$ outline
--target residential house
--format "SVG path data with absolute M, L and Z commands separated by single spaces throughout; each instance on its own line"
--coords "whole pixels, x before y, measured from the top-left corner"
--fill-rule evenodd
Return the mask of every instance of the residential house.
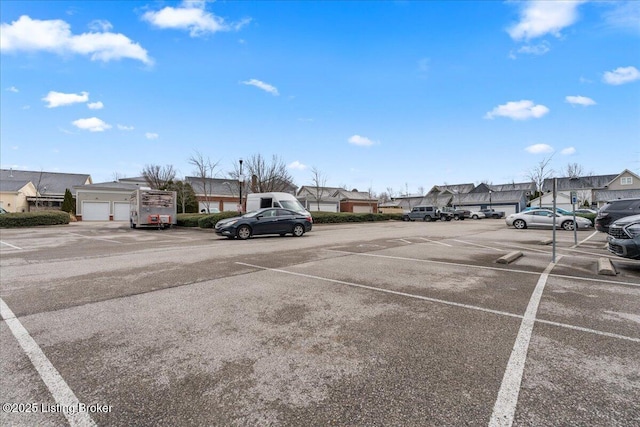
M 4 209 L 10 212 L 23 212 L 52 209 L 59 210 L 63 203 L 66 190 L 72 190 L 74 186 L 92 183 L 91 176 L 87 174 L 78 174 L 38 171 L 27 171 L 8 169 L 0 169 L 0 201 Z
M 378 200 L 367 192 L 362 192 L 355 189 L 351 191 L 339 188 L 331 196 L 338 199 L 340 204 L 340 212 L 363 213 L 378 213 Z
M 240 199 L 240 184 L 238 180 L 233 178 L 208 178 L 192 177 L 185 177 L 184 182 L 190 184 L 195 192 L 199 207 L 199 212 L 209 212 L 213 209 L 218 209 L 221 211 L 238 211 Z M 243 202 L 248 190 L 248 185 L 243 185 Z
M 640 197 L 640 178 L 629 170 L 625 170 L 619 174 L 576 177 L 550 178 L 545 180 L 543 186 L 543 195 L 531 201 L 530 206 L 551 206 L 553 202 L 553 181 L 557 178 L 557 187 L 556 206 L 568 210 L 572 210 L 571 192 L 575 192 L 577 197 L 576 207 L 587 205 L 593 208 L 602 207 L 607 201 L 622 198 Z
M 308 211 L 339 212 L 340 210 L 340 201 L 339 197 L 333 195 L 341 188 L 335 187 L 327 187 L 303 186 L 298 191 L 296 197 Z
M 117 181 L 99 183 L 83 185 L 74 187 L 76 202 L 76 218 L 80 221 L 129 221 L 129 205 L 131 194 L 137 189 L 148 186 L 146 182 L 135 178 L 125 178 Z

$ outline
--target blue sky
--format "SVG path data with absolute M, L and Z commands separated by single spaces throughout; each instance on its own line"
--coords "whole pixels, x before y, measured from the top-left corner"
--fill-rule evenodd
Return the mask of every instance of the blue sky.
M 569 163 L 579 163 L 587 174 L 616 174 L 627 168 L 640 174 L 640 2 L 632 1 L 398 1 L 394 2 L 228 1 L 209 2 L 137 1 L 8 1 L 0 2 L 1 14 L 1 168 L 92 174 L 94 182 L 112 181 L 115 176 L 139 176 L 144 164 L 173 165 L 182 177 L 195 171 L 188 161 L 195 151 L 219 163 L 217 172 L 221 178 L 243 157 L 276 155 L 288 165 L 297 185 L 311 185 L 313 166 L 327 176 L 327 185 L 410 193 L 444 183 L 502 183 L 527 181 L 527 173 L 548 156 L 558 177 Z

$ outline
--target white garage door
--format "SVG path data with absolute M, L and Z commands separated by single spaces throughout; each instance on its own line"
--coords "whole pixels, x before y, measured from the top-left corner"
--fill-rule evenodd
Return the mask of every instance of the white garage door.
M 109 221 L 110 202 L 92 202 L 84 201 L 82 204 L 82 221 Z
M 319 206 L 320 207 L 319 211 L 326 212 L 338 212 L 338 205 L 335 203 L 323 203 L 321 202 Z M 310 202 L 308 207 L 309 207 L 308 211 L 318 211 L 318 206 L 317 202 Z
M 223 211 L 237 211 L 238 209 L 238 203 L 236 202 L 232 202 L 224 201 L 223 204 Z
M 127 202 L 114 202 L 114 221 L 129 221 L 130 217 L 129 212 L 129 208 L 130 204 Z
M 356 213 L 371 213 L 372 211 L 372 207 L 370 206 L 359 206 L 355 205 L 354 207 L 353 205 L 353 212 Z

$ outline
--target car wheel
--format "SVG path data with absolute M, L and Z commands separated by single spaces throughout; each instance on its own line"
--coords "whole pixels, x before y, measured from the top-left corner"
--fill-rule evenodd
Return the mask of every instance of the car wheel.
M 461 220 L 460 219 L 459 215 L 454 215 L 454 220 L 459 221 L 457 220 Z
M 473 215 L 472 218 L 472 219 L 476 220 L 479 219 L 477 215 Z
M 430 222 L 432 219 L 431 217 L 427 215 L 427 216 L 424 217 L 424 221 L 426 222 Z
M 516 229 L 525 229 L 526 227 L 526 223 L 524 220 L 518 219 L 516 220 L 515 220 L 513 224 Z
M 237 237 L 240 239 L 244 240 L 248 239 L 251 235 L 251 229 L 248 225 L 243 225 L 238 228 L 237 233 Z
M 293 228 L 293 236 L 296 237 L 301 237 L 304 233 L 305 232 L 304 227 L 300 224 L 296 224 Z
M 562 225 L 561 225 L 564 230 L 571 231 L 574 229 L 574 222 L 570 220 L 562 223 Z

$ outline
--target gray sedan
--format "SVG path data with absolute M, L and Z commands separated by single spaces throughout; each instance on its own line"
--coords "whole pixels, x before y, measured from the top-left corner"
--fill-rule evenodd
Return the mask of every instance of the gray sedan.
M 509 215 L 505 220 L 508 226 L 513 226 L 517 229 L 524 229 L 530 227 L 541 227 L 552 228 L 555 216 L 556 226 L 566 230 L 574 230 L 574 219 L 572 215 L 555 214 L 550 210 L 542 209 L 538 209 Z M 591 221 L 582 217 L 576 217 L 575 220 L 578 229 L 587 229 L 592 226 Z

